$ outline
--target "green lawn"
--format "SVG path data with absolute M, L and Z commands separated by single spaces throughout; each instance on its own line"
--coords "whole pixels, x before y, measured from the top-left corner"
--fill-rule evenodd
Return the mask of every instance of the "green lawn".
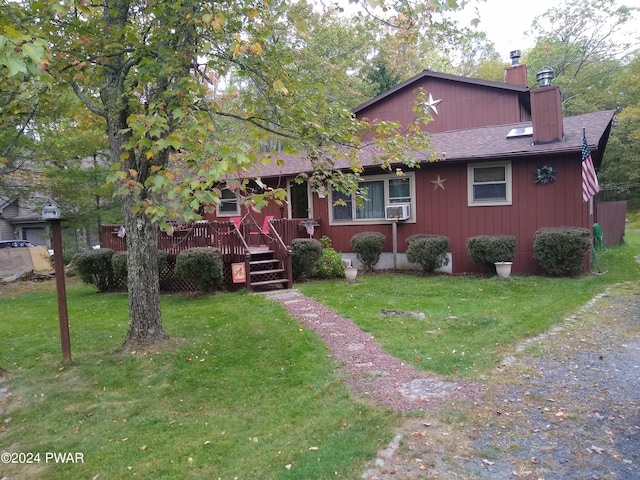
M 313 334 L 288 317 L 280 306 L 262 297 L 237 293 L 204 298 L 163 297 L 164 324 L 172 340 L 157 352 L 117 353 L 127 329 L 127 300 L 122 294 L 96 294 L 90 287 L 70 286 L 68 296 L 73 365 L 62 370 L 55 292 L 25 294 L 11 298 L 0 297 L 1 367 L 8 370 L 12 395 L 3 402 L 8 410 L 0 415 L 0 422 L 7 430 L 0 433 L 0 451 L 41 453 L 41 463 L 28 465 L 0 465 L 0 478 L 89 479 L 127 478 L 264 479 L 357 478 L 365 460 L 374 457 L 378 448 L 389 440 L 396 417 L 378 408 L 355 403 L 335 374 L 325 348 Z M 85 463 L 60 465 L 45 464 L 45 452 L 81 452 Z
M 400 418 L 380 408 L 354 401 L 335 372 L 328 351 L 315 335 L 290 318 L 279 304 L 244 292 L 203 297 L 163 296 L 162 303 L 164 324 L 171 341 L 157 350 L 125 354 L 118 350 L 127 330 L 127 299 L 123 294 L 96 294 L 92 288 L 69 282 L 68 299 L 73 365 L 62 369 L 55 290 L 0 295 L 0 365 L 5 371 L 12 394 L 3 401 L 0 416 L 0 451 L 40 453 L 40 463 L 26 465 L 0 464 L 0 476 L 15 479 L 167 478 L 222 479 L 358 479 L 366 461 L 390 440 Z M 361 275 L 357 284 L 347 285 L 343 280 L 301 283 L 299 290 L 322 301 L 372 333 L 387 350 L 418 367 L 454 377 L 480 378 L 522 339 L 543 332 L 614 283 L 639 280 L 640 267 L 632 258 L 640 252 L 640 236 L 636 222 L 628 227 L 626 245 L 598 254 L 604 275 L 585 275 L 570 279 L 518 276 L 506 281 L 495 278 L 401 275 Z M 84 463 L 57 465 L 45 462 L 47 452 L 80 452 Z M 380 318 L 381 308 L 425 312 L 426 319 Z
M 319 300 L 353 321 L 363 330 L 369 332 L 392 354 L 420 368 L 442 374 L 474 379 L 481 378 L 482 373 L 490 369 L 522 339 L 542 333 L 576 310 L 596 294 L 605 291 L 609 284 L 640 280 L 640 266 L 633 258 L 640 253 L 640 223 L 637 219 L 627 226 L 625 245 L 597 254 L 602 275 L 585 274 L 574 278 L 553 278 L 541 276 L 514 276 L 510 279 L 442 275 L 430 277 L 415 275 L 380 274 L 360 275 L 356 284 L 346 284 L 341 280 L 303 283 L 297 286 L 303 293 Z M 426 316 L 425 320 L 379 316 L 382 309 L 423 312 Z

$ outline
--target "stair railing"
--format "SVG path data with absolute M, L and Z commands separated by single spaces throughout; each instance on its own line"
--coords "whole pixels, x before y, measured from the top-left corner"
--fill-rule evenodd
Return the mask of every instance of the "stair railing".
M 272 243 L 274 247 L 274 257 L 282 262 L 285 276 L 288 281 L 288 286 L 290 289 L 293 285 L 292 258 L 291 253 L 292 255 L 291 249 L 284 242 L 272 222 L 268 222 L 269 228 L 269 236 L 272 240 Z

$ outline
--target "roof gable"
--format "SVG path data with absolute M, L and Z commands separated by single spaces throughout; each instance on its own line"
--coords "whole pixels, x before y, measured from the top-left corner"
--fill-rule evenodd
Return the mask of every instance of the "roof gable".
M 356 114 L 379 102 L 397 94 L 397 92 L 410 88 L 414 88 L 427 79 L 437 79 L 460 83 L 460 84 L 473 85 L 498 89 L 508 92 L 523 93 L 529 92 L 529 87 L 501 82 L 490 81 L 460 76 L 427 70 L 423 70 L 422 72 L 369 100 L 359 105 L 352 110 Z

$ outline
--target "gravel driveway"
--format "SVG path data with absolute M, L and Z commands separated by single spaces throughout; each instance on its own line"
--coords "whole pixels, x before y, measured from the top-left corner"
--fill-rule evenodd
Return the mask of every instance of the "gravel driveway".
M 616 287 L 609 293 L 599 296 L 553 331 L 524 344 L 498 368 L 487 377 L 487 390 L 480 400 L 472 404 L 453 404 L 446 414 L 408 419 L 399 434 L 403 437 L 397 446 L 377 460 L 378 466 L 366 472 L 364 477 L 372 480 L 393 479 L 454 479 L 635 480 L 640 479 L 640 284 L 634 283 Z

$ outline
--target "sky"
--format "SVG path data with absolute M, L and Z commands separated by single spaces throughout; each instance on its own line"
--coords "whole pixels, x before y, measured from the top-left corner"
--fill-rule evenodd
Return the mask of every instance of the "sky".
M 514 50 L 525 50 L 534 46 L 535 34 L 526 38 L 525 33 L 531 29 L 531 25 L 534 19 L 553 7 L 557 7 L 563 4 L 563 0 L 488 0 L 484 1 L 471 0 L 462 12 L 455 13 L 452 18 L 456 19 L 464 26 L 470 26 L 471 19 L 476 18 L 475 9 L 478 9 L 480 16 L 480 23 L 477 30 L 484 31 L 495 46 L 503 61 L 510 62 L 509 53 Z M 640 8 L 640 0 L 620 0 L 616 3 Z
M 475 11 L 477 7 L 480 17 L 480 23 L 476 29 L 486 32 L 487 36 L 494 44 L 503 61 L 510 62 L 509 53 L 514 50 L 524 50 L 534 46 L 534 36 L 526 37 L 525 32 L 531 29 L 531 24 L 536 17 L 541 15 L 551 8 L 561 3 L 557 0 L 487 0 L 483 2 L 478 2 L 474 0 L 469 3 L 462 12 L 456 13 L 452 18 L 457 19 L 462 26 L 469 26 L 472 19 L 477 17 Z

